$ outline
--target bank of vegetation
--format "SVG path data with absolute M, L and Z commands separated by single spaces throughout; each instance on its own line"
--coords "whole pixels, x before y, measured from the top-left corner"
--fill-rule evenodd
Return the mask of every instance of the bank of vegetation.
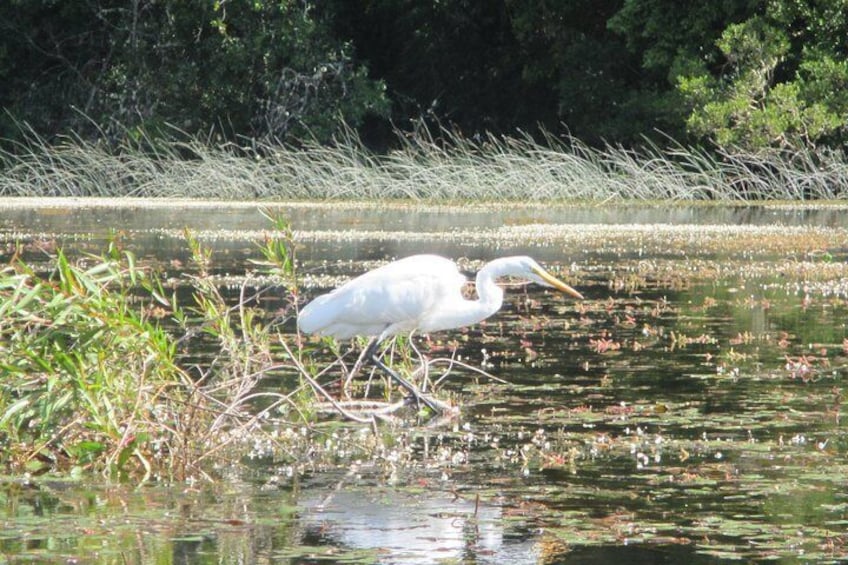
M 7 153 L 1 157 L 6 172 L 0 177 L 0 196 L 182 197 L 213 199 L 368 199 L 512 201 L 549 201 L 576 200 L 601 202 L 625 199 L 652 200 L 805 200 L 842 199 L 848 196 L 848 161 L 841 151 L 829 149 L 785 149 L 766 152 L 710 151 L 676 145 L 666 148 L 651 144 L 637 150 L 618 147 L 593 148 L 572 138 L 559 139 L 549 136 L 539 143 L 530 136 L 470 139 L 444 131 L 437 137 L 421 130 L 417 136 L 404 136 L 395 150 L 378 154 L 365 147 L 352 133 L 331 144 L 312 142 L 295 147 L 273 144 L 245 148 L 232 144 L 213 146 L 198 140 L 165 143 L 127 144 L 116 150 L 77 138 L 59 144 L 33 143 L 28 152 Z
M 633 0 L 598 2 L 396 2 L 277 0 L 211 2 L 207 0 L 61 3 L 37 0 L 0 5 L 0 91 L 3 183 L 0 194 L 308 198 L 622 198 L 736 199 L 844 197 L 846 125 L 848 121 L 848 21 L 842 1 L 734 0 L 715 5 Z
M 328 435 L 316 427 L 315 406 L 323 399 L 317 379 L 336 364 L 321 369 L 313 364 L 312 353 L 317 346 L 284 334 L 296 311 L 296 287 L 291 234 L 284 222 L 278 221 L 261 248 L 264 257 L 259 268 L 267 285 L 258 290 L 245 281 L 234 298 L 226 294 L 215 275 L 213 255 L 187 232 L 185 241 L 192 261 L 178 280 L 166 280 L 161 267 L 139 263 L 117 235 L 102 256 L 70 257 L 61 250 L 52 250 L 47 258 L 20 244 L 10 263 L 0 271 L 0 472 L 21 478 L 45 475 L 60 478 L 102 476 L 127 482 L 216 480 L 255 458 L 276 461 L 297 472 L 322 462 Z M 258 303 L 262 294 L 272 290 L 282 296 L 280 314 L 272 320 Z M 357 452 L 353 441 L 344 448 Z M 259 386 L 270 380 L 277 386 Z

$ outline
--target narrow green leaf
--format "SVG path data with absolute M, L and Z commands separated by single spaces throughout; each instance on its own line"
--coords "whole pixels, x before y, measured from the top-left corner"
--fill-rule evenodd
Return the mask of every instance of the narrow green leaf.
M 20 399 L 8 407 L 0 420 L 0 427 L 6 426 L 10 419 L 31 405 L 31 400 L 29 396 Z

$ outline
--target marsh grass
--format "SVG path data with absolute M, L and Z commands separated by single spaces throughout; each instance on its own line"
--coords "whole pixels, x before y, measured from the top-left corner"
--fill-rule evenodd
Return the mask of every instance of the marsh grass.
M 413 134 L 398 134 L 399 148 L 382 155 L 369 151 L 351 131 L 330 146 L 307 142 L 297 147 L 267 144 L 243 147 L 232 144 L 217 145 L 200 139 L 167 142 L 143 139 L 114 148 L 72 137 L 52 144 L 31 133 L 26 143 L 0 155 L 0 196 L 34 196 L 178 197 L 237 199 L 403 199 L 511 201 L 576 200 L 599 201 L 628 199 L 651 200 L 773 200 L 844 199 L 848 193 L 848 161 L 840 150 L 802 148 L 756 153 L 725 149 L 709 151 L 668 142 L 664 148 L 650 143 L 638 150 L 616 147 L 592 148 L 573 138 L 560 139 L 550 135 L 539 141 L 529 136 L 467 138 L 446 130 L 436 136 L 423 127 Z
M 196 267 L 186 282 L 193 296 L 183 305 L 175 289 L 165 287 L 153 268 L 138 265 L 133 255 L 113 241 L 103 256 L 83 258 L 72 263 L 60 249 L 46 271 L 39 271 L 15 257 L 0 273 L 0 463 L 7 472 L 101 473 L 119 480 L 144 481 L 153 478 L 167 480 L 213 478 L 214 470 L 237 465 L 263 444 L 267 453 L 286 448 L 265 421 L 270 414 L 284 414 L 290 423 L 306 419 L 298 407 L 297 388 L 286 393 L 260 391 L 257 386 L 266 371 L 295 371 L 304 364 L 290 359 L 273 361 L 270 349 L 277 332 L 262 321 L 259 308 L 251 306 L 244 286 L 237 306 L 226 301 L 208 270 L 211 253 L 186 233 Z M 293 302 L 294 262 L 291 232 L 279 223 L 281 238 L 270 240 L 263 247 L 265 262 L 282 278 Z M 210 344 L 211 357 L 200 363 L 185 355 L 186 343 L 200 335 Z

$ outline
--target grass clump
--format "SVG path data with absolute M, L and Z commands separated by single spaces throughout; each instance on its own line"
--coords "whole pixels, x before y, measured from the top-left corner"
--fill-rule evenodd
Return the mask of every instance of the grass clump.
M 614 147 L 592 148 L 573 138 L 561 139 L 549 136 L 539 142 L 529 136 L 467 138 L 447 130 L 435 137 L 424 127 L 412 135 L 398 134 L 398 148 L 384 155 L 370 152 L 352 132 L 330 145 L 309 142 L 296 147 L 268 143 L 243 147 L 232 145 L 214 146 L 201 139 L 168 142 L 147 140 L 114 148 L 73 138 L 52 145 L 32 134 L 27 143 L 0 155 L 0 196 L 101 196 L 218 198 L 229 199 L 402 199 L 512 201 L 581 200 L 774 200 L 844 199 L 848 193 L 848 161 L 842 151 L 804 147 L 752 152 L 736 149 L 703 150 L 670 142 L 667 148 L 649 145 L 637 150 Z
M 102 257 L 72 261 L 61 251 L 57 252 L 47 273 L 40 273 L 16 257 L 0 273 L 0 462 L 7 471 L 91 473 L 98 472 L 114 478 L 144 481 L 151 478 L 174 480 L 209 477 L 210 470 L 238 462 L 268 432 L 258 425 L 260 418 L 281 405 L 295 404 L 291 397 L 274 393 L 258 414 L 250 412 L 251 403 L 263 394 L 255 389 L 265 368 L 271 367 L 270 343 L 275 336 L 243 299 L 236 308 L 228 305 L 206 270 L 209 253 L 189 237 L 198 272 L 188 281 L 192 296 L 187 307 L 181 304 L 176 291 L 165 288 L 153 268 L 139 266 L 132 255 L 114 241 Z M 290 239 L 266 245 L 266 256 L 283 276 L 293 278 Z M 201 338 L 210 342 L 211 360 L 191 360 L 181 352 L 185 341 Z

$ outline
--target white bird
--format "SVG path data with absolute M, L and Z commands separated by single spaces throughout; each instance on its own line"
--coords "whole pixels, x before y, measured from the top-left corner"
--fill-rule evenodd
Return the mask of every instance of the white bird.
M 546 271 L 532 258 L 525 256 L 503 257 L 487 263 L 476 275 L 477 300 L 465 299 L 463 289 L 467 281 L 453 261 L 437 255 L 415 255 L 392 262 L 360 276 L 328 293 L 316 298 L 299 312 L 298 327 L 303 333 L 330 336 L 340 340 L 360 336 L 376 337 L 364 355 L 386 372 L 415 397 L 437 412 L 441 410 L 432 400 L 422 395 L 414 386 L 384 364 L 376 355 L 377 346 L 386 338 L 415 330 L 426 333 L 472 325 L 489 317 L 502 307 L 504 290 L 495 283 L 498 278 L 510 276 L 527 280 L 562 291 L 576 298 L 583 298 L 579 292 Z

